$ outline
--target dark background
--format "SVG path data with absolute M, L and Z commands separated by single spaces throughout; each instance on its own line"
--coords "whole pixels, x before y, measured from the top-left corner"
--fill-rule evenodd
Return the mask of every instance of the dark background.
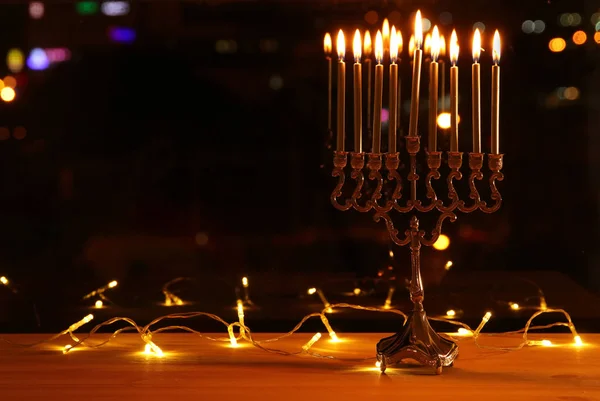
M 489 326 L 497 330 L 521 327 L 531 311 L 510 312 L 507 301 L 536 306 L 537 285 L 545 291 L 549 306 L 567 307 L 583 330 L 597 330 L 600 265 L 598 246 L 600 44 L 595 43 L 592 15 L 600 11 L 600 1 L 283 1 L 132 1 L 126 16 L 79 15 L 74 1 L 45 2 L 42 19 L 30 18 L 28 1 L 0 5 L 0 55 L 18 47 L 27 55 L 32 48 L 68 47 L 72 59 L 38 72 L 25 67 L 17 76 L 16 100 L 0 104 L 0 186 L 0 274 L 10 279 L 11 288 L 0 287 L 0 331 L 59 331 L 90 311 L 93 302 L 80 297 L 116 278 L 120 285 L 106 294 L 114 303 L 96 312 L 97 320 L 123 314 L 143 321 L 177 310 L 207 310 L 233 320 L 236 294 L 242 275 L 251 278 L 252 297 L 261 308 L 247 314 L 247 324 L 257 330 L 288 330 L 303 315 L 319 308 L 318 299 L 306 295 L 306 289 L 318 285 L 334 300 L 381 306 L 390 282 L 402 288 L 410 273 L 407 250 L 394 249 L 395 258 L 389 259 L 390 243 L 384 225 L 356 212 L 338 212 L 328 201 L 335 182 L 331 177 L 331 152 L 326 131 L 326 65 L 322 48 L 323 33 L 359 29 L 377 30 L 386 16 L 402 30 L 406 44 L 417 7 L 448 36 L 456 27 L 461 45 L 461 151 L 470 147 L 470 40 L 474 22 L 484 22 L 484 47 L 489 50 L 493 29 L 500 29 L 503 41 L 502 66 L 501 149 L 505 154 L 505 180 L 500 186 L 506 203 L 496 214 L 473 213 L 443 227 L 452 242 L 446 251 L 423 250 L 428 311 L 434 316 L 456 307 L 467 322 L 476 324 L 488 308 L 498 316 Z M 392 317 L 344 312 L 336 322 L 347 331 L 393 330 L 399 323 Z M 178 308 L 161 307 L 163 283 L 180 276 L 193 278 L 174 286 L 182 298 L 194 304 Z M 488 152 L 490 55 L 482 64 L 484 148 Z M 132 44 L 114 43 L 106 33 L 113 26 L 133 27 L 137 36 Z M 544 20 L 544 32 L 528 34 L 521 29 L 525 20 Z M 566 39 L 566 50 L 552 54 L 547 45 L 554 36 Z M 562 13 L 579 14 L 582 22 L 576 26 L 560 26 Z M 404 100 L 408 100 L 409 64 L 400 64 Z M 407 291 L 399 289 L 394 297 L 399 308 L 409 310 Z M 571 101 L 560 97 L 566 87 L 577 87 L 580 97 Z M 578 46 L 570 38 L 577 29 L 587 33 L 587 42 Z M 368 24 L 363 16 L 372 9 L 379 14 L 376 25 Z M 439 15 L 451 12 L 452 24 L 441 24 Z M 358 286 L 369 295 L 348 296 Z M 449 273 L 442 268 L 449 259 L 455 263 Z M 350 122 L 346 144 L 352 144 Z M 0 74 L 10 74 L 4 62 Z M 426 108 L 420 126 L 426 127 Z

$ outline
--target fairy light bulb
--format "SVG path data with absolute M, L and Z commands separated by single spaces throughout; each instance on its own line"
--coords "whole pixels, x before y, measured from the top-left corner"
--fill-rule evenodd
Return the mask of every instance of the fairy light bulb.
M 95 308 L 99 309 L 103 307 L 103 301 L 101 300 L 97 300 L 94 305 Z
M 327 318 L 324 314 L 320 315 L 322 321 L 328 332 L 330 337 L 330 341 L 333 342 L 338 342 L 340 341 L 335 332 L 332 328 Z
M 553 345 L 551 341 L 549 340 L 542 340 L 541 344 L 543 345 L 541 346 L 551 346 Z
M 111 281 L 108 285 L 108 288 L 113 288 L 117 286 L 118 284 L 119 283 L 115 280 Z
M 5 276 L 1 276 L 0 279 L 0 283 L 2 283 L 4 285 L 8 285 L 9 281 Z
M 446 312 L 446 315 L 449 317 L 455 317 L 456 315 L 456 311 L 451 309 Z
M 144 350 L 144 354 L 149 355 L 153 355 L 159 357 L 163 357 L 164 355 L 163 351 L 155 344 L 151 341 L 148 341 L 145 346 Z
M 576 346 L 582 346 L 583 344 L 583 342 L 580 336 L 578 335 L 577 334 L 574 338 L 574 342 Z
M 462 327 L 458 329 L 457 334 L 461 336 L 469 336 L 473 335 L 472 331 L 468 330 L 469 329 L 463 328 Z
M 511 309 L 514 310 L 518 310 L 520 309 L 520 305 L 518 303 L 514 303 L 512 302 L 510 303 L 509 304 Z
M 64 346 L 62 352 L 64 353 L 62 354 L 66 354 L 72 349 L 72 345 L 68 344 Z
M 381 364 L 380 360 L 379 362 L 378 360 L 375 364 L 376 368 L 380 368 Z
M 392 298 L 395 291 L 395 287 L 394 286 L 390 286 L 388 290 L 388 293 L 385 301 L 384 308 L 385 309 L 391 309 Z
M 238 343 L 233 330 L 233 326 L 231 323 L 228 327 L 228 333 L 231 347 L 237 347 L 238 345 Z
M 79 321 L 71 325 L 68 329 L 69 332 L 73 332 L 80 328 L 82 326 L 90 322 L 95 317 L 91 314 L 89 314 Z
M 355 288 L 353 291 L 354 295 L 358 296 L 359 295 L 361 294 L 362 290 L 359 288 Z
M 453 264 L 454 263 L 450 260 L 446 262 L 445 267 L 444 267 L 446 271 L 448 271 L 452 268 Z
M 117 280 L 113 280 L 106 285 L 95 290 L 87 294 L 83 297 L 84 300 L 93 297 L 98 296 L 102 296 L 103 293 L 109 289 L 115 288 L 118 284 Z
M 314 287 L 308 290 L 308 295 L 312 295 L 316 293 L 319 297 L 325 308 L 327 313 L 332 313 L 333 311 L 331 307 L 331 305 L 325 296 L 322 290 Z
M 321 337 L 321 333 L 318 332 L 305 344 L 302 346 L 302 348 L 306 353 Z
M 481 322 L 473 334 L 476 338 L 478 336 L 480 332 L 490 319 L 492 315 L 492 313 L 488 311 L 483 317 Z

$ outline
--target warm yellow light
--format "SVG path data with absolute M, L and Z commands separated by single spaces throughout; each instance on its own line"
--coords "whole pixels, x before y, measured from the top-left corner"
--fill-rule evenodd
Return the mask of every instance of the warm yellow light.
M 375 58 L 378 64 L 381 64 L 383 57 L 383 40 L 381 31 L 378 31 L 376 35 L 375 46 Z
M 583 45 L 587 40 L 587 34 L 583 31 L 579 30 L 581 31 L 576 31 L 573 35 L 572 39 L 575 44 L 578 45 Z
M 388 18 L 384 19 L 382 26 L 382 38 L 385 46 L 386 45 L 387 48 L 388 43 L 389 45 L 390 35 L 390 27 L 388 19 L 386 19 Z
M 499 32 L 497 29 L 494 34 L 493 41 L 493 47 L 492 56 L 494 64 L 498 64 L 500 60 L 501 52 L 501 44 Z
M 375 368 L 380 368 L 381 364 L 380 360 L 379 362 L 378 360 L 375 365 L 377 367 Z
M 492 313 L 488 311 L 484 316 L 483 320 L 487 323 L 488 322 L 492 315 Z
M 449 129 L 451 126 L 451 117 L 450 113 L 446 112 L 445 112 L 438 114 L 437 122 L 438 126 L 442 129 Z
M 541 344 L 543 345 L 541 346 L 552 346 L 552 342 L 549 340 L 542 340 Z
M 411 57 L 414 57 L 415 43 L 414 35 L 411 35 L 409 41 L 408 49 L 410 58 Z
M 462 336 L 467 336 L 472 335 L 472 332 L 469 330 L 465 328 L 459 328 L 458 330 L 458 334 Z
M 427 33 L 425 36 L 423 47 L 423 50 L 425 54 L 431 54 L 431 43 L 432 37 L 431 39 L 431 34 Z
M 80 328 L 82 326 L 90 322 L 95 317 L 91 314 L 89 314 L 79 321 L 73 324 L 69 327 L 68 331 L 73 332 Z
M 455 30 L 453 30 L 451 35 L 450 42 L 450 60 L 453 66 L 456 65 L 458 59 L 459 53 L 459 47 L 458 42 L 457 35 Z
M 510 308 L 513 310 L 518 310 L 520 309 L 520 305 L 517 303 L 510 303 Z
M 594 35 L 594 41 L 599 44 L 600 44 L 600 32 L 596 32 Z
M 5 87 L 0 90 L 0 97 L 3 101 L 8 102 L 9 102 L 13 101 L 16 95 L 16 94 L 13 88 L 9 87 Z
M 397 32 L 398 54 L 399 54 L 402 52 L 403 48 L 403 38 L 401 33 L 399 29 Z
M 242 280 L 242 284 L 244 288 L 247 288 L 249 284 L 248 279 L 247 277 L 243 277 Z
M 63 352 L 62 350 L 63 354 L 64 354 L 68 353 L 70 349 L 71 350 L 72 349 L 72 345 L 68 344 L 63 347 Z
M 448 310 L 446 313 L 447 316 L 450 317 L 455 317 L 456 315 L 456 311 L 454 310 Z
M 342 30 L 340 28 L 337 38 L 337 50 L 338 56 L 340 60 L 344 60 L 345 56 L 346 48 L 344 34 Z
M 440 35 L 440 56 L 445 56 L 446 54 L 446 41 L 444 36 L 442 35 Z
M 4 285 L 8 285 L 9 281 L 5 276 L 1 276 L 0 279 L 0 283 L 2 283 Z
M 364 41 L 364 52 L 365 56 L 369 57 L 371 55 L 372 51 L 372 43 L 371 36 L 369 31 L 367 31 L 365 32 Z
M 108 284 L 109 289 L 110 288 L 113 288 L 117 286 L 118 284 L 119 283 L 115 280 L 114 280 L 112 281 Z
M 550 40 L 549 45 L 549 49 L 553 52 L 562 52 L 566 47 L 566 41 L 562 38 L 554 38 Z
M 396 63 L 398 55 L 398 38 L 395 26 L 392 26 L 391 30 L 390 41 L 390 58 L 392 63 Z
M 358 28 L 355 32 L 353 43 L 353 47 L 354 57 L 356 63 L 360 63 L 362 47 L 362 43 L 360 31 Z
M 389 257 L 392 258 L 394 257 L 394 254 L 392 250 L 389 250 Z
M 361 295 L 359 294 L 363 291 L 359 288 L 355 288 L 353 291 L 354 295 L 358 295 L 356 296 Z
M 439 57 L 441 45 L 439 31 L 437 26 L 434 26 L 431 37 L 431 57 L 433 61 L 437 61 Z
M 311 288 L 308 290 L 308 294 L 311 295 L 315 294 L 317 290 L 316 288 Z
M 340 342 L 339 338 L 338 338 L 336 333 L 334 331 L 330 331 L 329 333 L 330 337 L 330 341 L 333 342 Z
M 445 267 L 444 267 L 447 271 L 451 269 L 453 265 L 453 262 L 449 260 L 449 261 L 446 262 Z
M 148 341 L 145 346 L 144 351 L 145 355 L 154 355 L 158 357 L 163 357 L 164 355 L 163 351 L 151 341 Z
M 578 335 L 577 334 L 574 338 L 575 345 L 578 346 L 582 346 L 583 344 L 581 337 Z
M 422 45 L 423 41 L 423 32 L 422 19 L 420 10 L 419 9 L 416 13 L 415 20 L 415 48 L 420 49 Z
M 332 50 L 332 42 L 331 35 L 328 33 L 326 33 L 324 39 L 324 51 L 326 55 L 330 55 Z
M 441 234 L 433 245 L 433 248 L 439 251 L 441 251 L 445 250 L 449 247 L 450 243 L 450 241 L 449 237 L 443 234 Z
M 99 308 L 98 309 L 103 307 L 103 301 L 101 300 L 97 300 L 95 303 L 95 308 Z
M 316 342 L 321 338 L 321 333 L 316 333 L 307 343 L 302 346 L 302 348 L 305 352 L 309 350 L 314 344 Z
M 475 63 L 479 63 L 481 50 L 481 36 L 478 27 L 475 31 L 473 38 L 473 47 L 472 49 L 473 59 Z

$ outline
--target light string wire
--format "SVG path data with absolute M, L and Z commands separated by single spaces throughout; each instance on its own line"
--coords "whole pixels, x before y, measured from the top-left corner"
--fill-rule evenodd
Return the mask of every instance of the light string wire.
M 325 315 L 328 308 L 324 308 L 321 312 L 315 312 L 307 315 L 290 331 L 275 337 L 263 340 L 255 340 L 249 327 L 239 321 L 229 323 L 215 314 L 204 312 L 191 312 L 170 314 L 156 318 L 144 326 L 140 326 L 132 319 L 125 317 L 115 317 L 98 324 L 84 337 L 80 339 L 74 335 L 74 331 L 91 320 L 93 316 L 89 315 L 80 321 L 72 325 L 67 329 L 47 339 L 29 344 L 20 344 L 12 342 L 0 337 L 5 342 L 13 346 L 26 347 L 33 347 L 54 341 L 60 337 L 68 334 L 75 344 L 65 346 L 63 352 L 67 353 L 78 347 L 99 348 L 105 345 L 122 333 L 129 331 L 137 331 L 146 346 L 146 351 L 162 356 L 162 351 L 152 340 L 153 336 L 160 333 L 171 331 L 185 331 L 207 340 L 219 342 L 229 342 L 235 347 L 238 340 L 244 340 L 257 348 L 267 352 L 285 356 L 296 356 L 304 354 L 323 359 L 333 359 L 348 362 L 362 362 L 376 359 L 375 357 L 367 358 L 344 358 L 316 353 L 309 350 L 321 337 L 320 333 L 315 334 L 299 351 L 286 351 L 269 347 L 265 345 L 275 342 L 293 335 L 311 318 L 319 317 L 329 332 L 332 341 L 338 341 L 337 337 L 331 328 Z M 536 312 L 530 318 L 523 329 L 503 333 L 491 334 L 490 336 L 506 336 L 523 333 L 522 340 L 519 345 L 512 347 L 504 347 L 483 345 L 478 342 L 483 327 L 491 317 L 491 313 L 487 312 L 479 326 L 475 331 L 465 323 L 439 317 L 428 317 L 433 321 L 447 323 L 461 328 L 473 336 L 476 346 L 482 349 L 502 351 L 516 351 L 528 345 L 538 345 L 528 339 L 528 333 L 535 330 L 542 330 L 554 327 L 568 327 L 574 337 L 575 345 L 583 345 L 581 339 L 577 332 L 570 316 L 564 309 L 549 309 Z M 150 330 L 153 326 L 165 320 L 188 319 L 198 317 L 206 317 L 219 322 L 224 325 L 229 333 L 229 337 L 212 337 L 183 325 L 172 325 Z M 339 303 L 328 306 L 333 309 L 345 308 L 366 311 L 392 313 L 401 315 L 406 323 L 408 316 L 402 311 L 395 309 L 388 309 L 343 303 Z M 533 320 L 544 313 L 562 313 L 568 322 L 558 322 L 537 326 L 532 326 Z M 129 325 L 116 330 L 106 339 L 98 343 L 91 343 L 90 339 L 102 328 L 121 322 Z M 239 334 L 234 333 L 234 328 L 238 328 Z

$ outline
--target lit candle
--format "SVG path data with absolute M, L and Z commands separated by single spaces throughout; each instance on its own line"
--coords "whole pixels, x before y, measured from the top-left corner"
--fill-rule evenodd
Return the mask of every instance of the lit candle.
M 332 61 L 331 57 L 332 45 L 332 40 L 330 34 L 326 32 L 324 39 L 324 50 L 328 66 L 328 124 L 327 126 L 329 131 L 331 131 L 332 113 Z
M 421 47 L 423 39 L 421 12 L 417 10 L 415 21 L 415 31 L 413 64 L 412 87 L 412 94 L 408 136 L 417 136 L 419 107 L 419 95 L 422 60 L 422 52 Z
M 360 62 L 362 46 L 360 32 L 357 28 L 355 34 L 353 44 L 353 49 L 355 61 L 354 68 L 354 144 L 354 150 L 358 153 L 362 152 L 362 67 Z
M 481 40 L 479 29 L 476 28 L 473 39 L 473 48 L 472 50 L 473 54 L 472 77 L 472 115 L 473 137 L 473 153 L 481 153 L 481 119 L 480 96 L 480 66 L 479 62 L 480 58 Z
M 372 106 L 372 94 L 371 90 L 372 86 L 372 62 L 371 58 L 372 50 L 372 44 L 370 32 L 366 30 L 364 38 L 364 48 L 365 64 L 367 71 L 367 127 L 371 127 L 372 119 L 371 120 Z
M 337 51 L 339 59 L 338 64 L 338 72 L 337 113 L 337 151 L 344 151 L 345 145 L 345 72 L 346 72 L 344 59 L 345 55 L 345 41 L 343 31 L 340 29 L 337 39 Z
M 452 65 L 450 69 L 450 104 L 451 126 L 451 142 L 450 151 L 454 152 L 458 152 L 458 67 L 456 66 L 459 52 L 459 47 L 457 41 L 457 35 L 455 30 L 453 30 L 450 41 L 450 60 Z
M 381 31 L 378 31 L 376 36 L 375 51 L 375 56 L 377 63 L 375 67 L 375 86 L 374 101 L 373 124 L 373 136 L 372 153 L 381 153 L 381 123 L 382 103 L 383 81 L 383 67 L 382 63 L 383 55 L 383 40 Z
M 441 83 L 440 90 L 441 100 L 441 104 L 440 108 L 441 112 L 444 112 L 446 108 L 446 68 L 446 64 L 442 57 L 446 55 L 446 43 L 444 35 L 440 35 L 440 57 L 439 62 L 442 70 L 441 75 Z
M 428 151 L 433 152 L 437 151 L 437 125 L 438 103 L 438 84 L 439 68 L 437 60 L 439 56 L 440 46 L 440 41 L 438 27 L 435 25 L 431 39 L 431 57 L 430 70 L 429 93 L 429 126 Z
M 501 46 L 499 33 L 496 29 L 493 40 L 493 60 L 494 64 L 492 67 L 492 111 L 491 113 L 492 117 L 491 140 L 491 154 L 499 154 L 499 111 L 500 89 L 500 69 L 499 65 Z
M 383 49 L 384 51 L 383 56 L 382 63 L 386 60 L 387 60 L 389 54 L 390 36 L 390 27 L 388 19 L 386 18 L 383 22 L 382 27 Z
M 388 152 L 392 153 L 396 153 L 396 144 L 397 138 L 396 134 L 397 122 L 397 118 L 398 84 L 398 66 L 396 62 L 398 55 L 398 38 L 395 27 L 392 25 L 390 39 L 390 56 L 389 87 L 389 115 Z

